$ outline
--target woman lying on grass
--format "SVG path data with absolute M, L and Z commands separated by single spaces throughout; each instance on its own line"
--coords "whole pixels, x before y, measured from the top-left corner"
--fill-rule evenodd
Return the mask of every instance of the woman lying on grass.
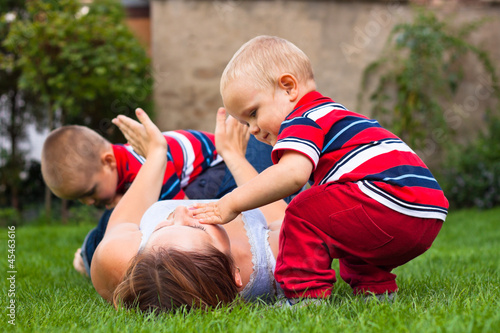
M 214 225 L 201 225 L 187 208 L 193 201 L 157 201 L 160 191 L 166 163 L 166 142 L 158 129 L 141 109 L 137 109 L 136 114 L 141 124 L 125 116 L 119 116 L 112 122 L 118 126 L 135 150 L 147 158 L 135 180 L 112 213 L 104 237 L 95 252 L 91 268 L 92 283 L 99 294 L 117 307 L 121 305 L 130 308 L 137 307 L 144 311 L 152 310 L 169 311 L 185 305 L 189 309 L 193 307 L 215 307 L 221 303 L 231 303 L 239 293 L 245 300 L 261 299 L 268 301 L 276 298 L 281 291 L 274 279 L 273 274 L 278 247 L 278 236 L 286 204 L 283 200 L 240 215 L 231 223 L 224 226 Z M 244 154 L 247 137 L 246 128 L 231 117 L 225 122 L 225 112 L 221 109 L 217 116 L 216 143 L 218 151 L 223 157 L 239 186 L 258 174 L 245 159 Z

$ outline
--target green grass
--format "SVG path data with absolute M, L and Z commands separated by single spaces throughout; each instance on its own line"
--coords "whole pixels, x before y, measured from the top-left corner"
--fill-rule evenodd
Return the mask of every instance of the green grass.
M 7 322 L 8 282 L 5 277 L 1 279 L 2 292 L 1 305 L 2 312 L 0 326 L 10 331 L 33 332 L 105 331 L 120 332 L 203 332 L 207 331 L 224 332 L 337 332 L 500 332 L 500 209 L 485 211 L 467 210 L 451 213 L 434 245 L 427 253 L 396 270 L 400 291 L 395 303 L 364 302 L 360 297 L 353 297 L 350 289 L 342 280 L 338 281 L 331 299 L 327 304 L 297 309 L 293 311 L 268 307 L 261 305 L 242 305 L 232 309 L 224 308 L 207 313 L 196 311 L 190 313 L 164 314 L 157 318 L 146 317 L 133 311 L 117 311 L 98 297 L 88 280 L 72 270 L 72 260 L 74 251 L 80 244 L 91 225 L 73 226 L 20 227 L 16 231 L 16 323 L 14 327 Z M 1 254 L 0 259 L 0 270 L 7 276 L 7 229 L 0 229 Z

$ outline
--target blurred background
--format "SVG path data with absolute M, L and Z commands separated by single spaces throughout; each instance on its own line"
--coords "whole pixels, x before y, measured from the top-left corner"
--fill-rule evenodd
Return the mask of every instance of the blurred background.
M 424 159 L 438 179 L 454 209 L 472 206 L 487 209 L 500 204 L 500 91 L 498 81 L 500 58 L 500 0 L 341 1 L 233 0 L 226 1 L 190 0 L 1 0 L 0 5 L 0 225 L 96 221 L 99 213 L 95 209 L 58 200 L 45 189 L 40 173 L 40 149 L 49 130 L 68 124 L 82 124 L 90 127 L 115 143 L 125 141 L 109 121 L 118 114 L 132 115 L 135 108 L 140 106 L 153 116 L 161 130 L 190 129 L 214 131 L 216 110 L 222 103 L 219 91 L 219 79 L 226 64 L 241 45 L 258 34 L 276 35 L 292 41 L 311 58 L 319 91 L 352 110 L 377 119 L 407 142 Z

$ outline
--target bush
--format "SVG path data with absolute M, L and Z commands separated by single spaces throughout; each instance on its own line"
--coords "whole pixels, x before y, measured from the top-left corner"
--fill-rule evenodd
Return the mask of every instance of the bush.
M 470 35 L 478 30 L 486 20 L 482 19 L 458 25 L 452 20 L 440 20 L 433 10 L 417 7 L 413 21 L 395 25 L 389 37 L 385 48 L 380 57 L 365 68 L 358 100 L 359 104 L 358 109 L 362 110 L 363 103 L 368 95 L 371 102 L 372 116 L 417 151 L 425 148 L 430 141 L 436 143 L 438 152 L 442 152 L 445 147 L 433 139 L 433 130 L 440 132 L 441 142 L 447 142 L 454 138 L 454 132 L 445 116 L 448 105 L 457 95 L 461 84 L 471 63 L 465 61 L 467 56 L 474 56 L 472 64 L 484 70 L 486 76 L 491 82 L 495 101 L 500 100 L 500 89 L 495 67 L 488 53 L 468 41 Z M 375 87 L 373 92 L 368 86 L 375 79 Z
M 57 198 L 53 203 L 53 210 L 50 217 L 46 214 L 43 206 L 38 205 L 36 211 L 36 217 L 27 218 L 23 223 L 37 226 L 68 225 L 97 225 L 97 224 L 104 210 L 91 206 L 87 206 L 75 201 L 68 202 L 68 213 L 67 220 L 63 222 L 63 218 L 61 215 L 61 200 Z
M 446 195 L 450 202 L 450 206 L 456 208 L 461 208 L 474 206 L 483 209 L 490 208 L 494 206 L 500 205 L 500 118 L 494 116 L 489 122 L 489 127 L 487 133 L 482 135 L 474 142 L 466 147 L 458 147 L 451 156 L 442 173 L 441 182 Z
M 103 211 L 93 206 L 87 206 L 79 203 L 75 203 L 69 210 L 69 220 L 71 224 L 75 224 L 79 225 L 86 224 L 93 224 L 97 225 L 99 219 L 103 212 Z
M 20 219 L 21 218 L 20 214 L 16 209 L 12 208 L 0 208 L 0 227 L 5 228 L 9 226 L 17 226 Z

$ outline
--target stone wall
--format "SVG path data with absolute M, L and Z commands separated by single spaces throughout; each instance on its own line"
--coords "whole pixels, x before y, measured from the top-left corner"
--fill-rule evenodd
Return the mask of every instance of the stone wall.
M 361 76 L 365 66 L 378 57 L 394 24 L 409 20 L 413 14 L 407 2 L 377 1 L 232 1 L 186 1 L 182 0 L 160 1 L 151 1 L 153 71 L 156 75 L 155 98 L 157 116 L 156 120 L 162 130 L 185 128 L 213 131 L 216 111 L 222 104 L 219 92 L 219 78 L 225 66 L 235 51 L 246 41 L 260 34 L 276 35 L 291 40 L 311 58 L 319 91 L 355 111 L 369 115 L 368 106 L 360 110 L 357 105 L 357 97 L 360 87 Z M 500 6 L 445 6 L 435 8 L 442 16 L 451 17 L 458 22 L 466 22 L 479 17 L 493 17 L 490 21 L 472 36 L 475 43 L 489 50 L 496 64 L 500 64 L 500 19 Z M 489 101 L 477 97 L 481 74 L 477 68 L 472 67 L 469 74 L 470 80 L 461 86 L 459 104 L 469 103 L 467 110 L 461 114 L 460 131 L 470 123 L 477 127 L 467 131 L 474 131 L 481 125 L 481 116 Z

